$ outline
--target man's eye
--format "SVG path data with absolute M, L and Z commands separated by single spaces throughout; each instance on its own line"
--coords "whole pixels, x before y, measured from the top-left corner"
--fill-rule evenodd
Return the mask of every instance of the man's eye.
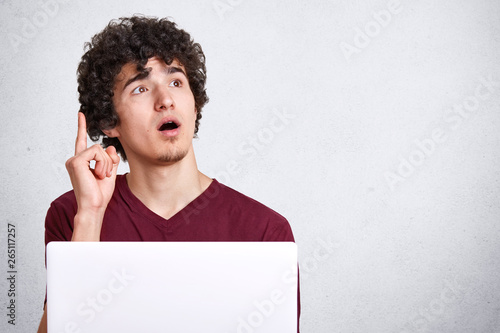
M 147 91 L 148 91 L 148 89 L 142 86 L 138 86 L 140 87 L 135 88 L 132 93 L 133 94 L 138 94 L 143 93 Z
M 179 80 L 175 80 L 171 82 L 170 85 L 170 86 L 175 87 L 180 87 L 182 86 L 182 82 Z

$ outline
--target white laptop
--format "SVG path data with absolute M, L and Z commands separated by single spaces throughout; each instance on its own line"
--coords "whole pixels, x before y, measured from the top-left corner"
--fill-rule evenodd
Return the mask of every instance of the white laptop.
M 88 332 L 96 333 L 105 332 L 174 332 L 297 333 L 297 249 L 295 243 L 289 242 L 50 242 L 47 247 L 47 309 L 49 333 Z

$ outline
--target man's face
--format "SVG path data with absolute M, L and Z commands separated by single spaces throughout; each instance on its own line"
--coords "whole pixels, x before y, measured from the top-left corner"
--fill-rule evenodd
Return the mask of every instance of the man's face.
M 119 118 L 118 125 L 105 133 L 109 136 L 117 137 L 122 145 L 130 162 L 141 160 L 155 163 L 176 162 L 185 157 L 192 149 L 192 140 L 194 133 L 196 116 L 195 103 L 184 68 L 175 60 L 169 65 L 157 58 L 150 58 L 145 67 L 147 72 L 138 72 L 136 64 L 129 63 L 123 66 L 116 79 L 114 90 L 113 103 Z

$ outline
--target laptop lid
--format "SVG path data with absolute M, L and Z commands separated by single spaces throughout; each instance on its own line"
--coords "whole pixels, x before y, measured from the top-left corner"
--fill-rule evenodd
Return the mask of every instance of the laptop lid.
M 297 249 L 295 243 L 289 242 L 50 242 L 47 247 L 47 309 L 49 333 L 86 332 L 187 332 L 288 333 L 297 332 Z

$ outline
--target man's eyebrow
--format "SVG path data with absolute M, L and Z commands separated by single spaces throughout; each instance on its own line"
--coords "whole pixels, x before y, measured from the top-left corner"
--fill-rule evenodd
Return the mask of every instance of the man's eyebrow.
M 175 73 L 182 73 L 187 79 L 187 76 L 183 69 L 179 67 L 173 66 L 169 66 L 166 71 L 166 73 L 167 75 Z
M 122 91 L 123 90 L 124 91 L 127 86 L 136 81 L 141 80 L 149 76 L 150 72 L 151 72 L 151 68 L 147 68 L 142 71 L 128 80 L 127 81 L 123 87 Z
M 148 77 L 152 69 L 150 67 L 145 69 L 144 70 L 128 80 L 127 81 L 124 86 L 122 90 L 125 90 L 126 87 L 132 83 L 136 81 L 141 80 Z M 165 73 L 168 75 L 175 73 L 182 73 L 187 79 L 187 76 L 183 69 L 179 67 L 174 66 L 170 66 L 166 69 Z

